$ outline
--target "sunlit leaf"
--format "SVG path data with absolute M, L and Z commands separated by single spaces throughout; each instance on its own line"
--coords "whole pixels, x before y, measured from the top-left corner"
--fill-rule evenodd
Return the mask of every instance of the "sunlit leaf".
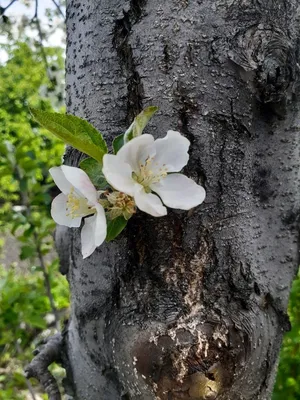
M 51 113 L 35 109 L 30 110 L 35 119 L 44 127 L 56 136 L 63 140 L 65 143 L 70 145 L 100 162 L 101 162 L 104 154 L 107 153 L 107 146 L 100 132 L 99 132 L 89 123 L 87 121 L 72 115 L 56 113 Z
M 140 136 L 151 118 L 157 112 L 158 108 L 158 107 L 154 106 L 150 106 L 146 108 L 141 112 L 141 113 L 136 116 L 133 122 L 124 135 L 124 143 L 128 142 L 135 137 Z

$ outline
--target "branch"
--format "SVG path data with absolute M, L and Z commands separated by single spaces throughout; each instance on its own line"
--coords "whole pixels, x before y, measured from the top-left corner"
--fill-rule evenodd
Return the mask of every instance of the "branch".
M 27 387 L 31 395 L 32 399 L 33 400 L 37 400 L 37 398 L 36 398 L 34 390 L 28 378 L 25 375 L 26 383 Z M 21 350 L 20 345 L 18 341 L 16 341 L 16 347 L 18 355 L 22 354 L 21 353 Z
M 40 22 L 38 16 L 38 9 L 39 5 L 38 0 L 35 0 L 35 12 L 33 17 L 32 20 L 36 25 L 38 32 L 40 47 L 41 53 L 45 66 L 47 75 L 50 82 L 52 82 L 52 78 L 50 74 L 50 70 L 48 62 L 46 53 L 44 48 L 43 41 L 43 37 L 42 30 L 40 24 Z
M 55 318 L 55 325 L 58 332 L 60 329 L 60 324 L 59 322 L 60 320 L 57 308 L 56 308 L 54 299 L 52 294 L 49 274 L 47 271 L 46 265 L 44 259 L 41 249 L 40 244 L 36 233 L 34 230 L 34 237 L 35 239 L 37 252 L 39 260 L 42 270 L 44 278 L 45 285 L 47 293 L 47 297 L 49 298 L 50 305 Z
M 0 16 L 2 16 L 9 7 L 14 4 L 17 0 L 13 0 L 4 8 L 0 7 L 1 12 Z
M 57 334 L 50 337 L 42 348 L 41 351 L 37 350 L 36 355 L 29 365 L 25 369 L 25 377 L 29 379 L 30 378 L 36 378 L 40 383 L 43 386 L 44 390 L 48 396 L 49 400 L 61 400 L 61 396 L 57 382 L 53 376 L 48 369 L 48 368 L 52 363 L 57 361 L 61 361 L 62 339 L 62 334 Z
M 33 20 L 38 18 L 38 0 L 35 0 L 35 13 L 33 19 Z
M 52 0 L 52 1 L 56 7 L 63 18 L 65 21 L 65 16 L 63 12 L 58 3 L 54 0 Z

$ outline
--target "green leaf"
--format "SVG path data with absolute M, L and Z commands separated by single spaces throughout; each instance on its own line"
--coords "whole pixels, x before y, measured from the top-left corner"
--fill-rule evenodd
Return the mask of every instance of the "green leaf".
M 107 232 L 106 241 L 108 242 L 116 238 L 123 230 L 126 226 L 128 221 L 122 216 L 120 216 L 112 220 L 108 220 L 107 227 Z
M 50 193 L 39 193 L 33 197 L 31 201 L 31 205 L 48 205 L 51 203 L 52 199 L 52 197 L 48 194 Z
M 42 316 L 36 314 L 32 314 L 30 315 L 25 315 L 24 318 L 24 322 L 28 324 L 41 329 L 45 329 L 47 325 L 45 321 Z
M 29 228 L 24 231 L 23 234 L 24 237 L 27 238 L 31 236 L 35 230 L 35 226 L 34 225 L 30 225 Z
M 0 177 L 2 178 L 6 176 L 12 175 L 12 168 L 11 168 L 8 166 L 1 166 L 0 169 Z
M 34 256 L 36 252 L 36 249 L 33 247 L 25 245 L 26 246 L 22 246 L 20 256 L 21 261 L 26 259 Z
M 15 166 L 16 159 L 15 158 L 15 149 L 14 145 L 10 142 L 6 140 L 0 144 L 0 155 L 6 156 L 7 160 L 10 162 L 11 166 Z
M 51 113 L 35 109 L 30 109 L 33 116 L 42 126 L 61 139 L 67 144 L 71 145 L 77 149 L 100 162 L 102 161 L 103 155 L 107 153 L 107 146 L 101 134 L 89 123 L 87 121 L 75 116 L 71 115 L 55 113 Z
M 124 135 L 124 143 L 128 142 L 135 137 L 140 136 L 151 118 L 157 112 L 158 108 L 158 107 L 154 106 L 150 106 L 146 108 L 141 112 L 141 113 L 136 116 L 133 122 Z
M 86 172 L 94 185 L 96 187 L 99 189 L 103 189 L 107 188 L 108 184 L 102 172 L 102 163 L 97 162 L 95 159 L 91 158 L 87 158 L 80 162 L 80 168 Z
M 2 290 L 5 286 L 7 282 L 7 277 L 3 277 L 5 278 L 0 278 L 0 293 Z
M 122 134 L 118 136 L 113 140 L 112 146 L 113 145 L 114 154 L 117 154 L 118 152 L 124 144 L 124 134 Z
M 13 151 L 13 146 L 10 142 L 6 141 L 4 141 L 0 143 L 0 155 L 2 155 L 6 156 L 8 153 Z

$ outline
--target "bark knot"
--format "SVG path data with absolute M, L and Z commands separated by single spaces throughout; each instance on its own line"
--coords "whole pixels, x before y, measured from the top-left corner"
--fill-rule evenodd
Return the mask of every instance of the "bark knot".
M 296 58 L 297 49 L 288 34 L 280 28 L 276 28 L 260 23 L 244 30 L 235 35 L 231 41 L 231 49 L 228 54 L 230 59 L 243 70 L 242 77 L 252 85 L 250 87 L 257 98 L 263 103 L 276 103 L 281 101 L 288 97 L 291 88 L 293 92 L 293 84 L 299 77 L 299 67 Z

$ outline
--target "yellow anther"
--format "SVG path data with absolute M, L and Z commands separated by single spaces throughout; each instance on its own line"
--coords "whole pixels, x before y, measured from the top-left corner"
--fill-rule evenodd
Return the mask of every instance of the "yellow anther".
M 87 199 L 76 194 L 74 187 L 72 187 L 68 195 L 67 196 L 67 208 L 69 212 L 67 215 L 72 217 L 73 218 L 83 217 L 95 213 L 95 211 L 94 207 L 90 206 Z
M 156 171 L 150 168 L 153 163 L 156 167 L 159 164 L 156 161 L 154 164 L 154 157 L 148 157 L 143 165 L 143 163 L 139 163 L 140 169 L 140 173 L 138 174 L 133 174 L 133 178 L 139 183 L 144 186 L 145 190 L 147 190 L 151 184 L 161 182 L 159 181 L 167 176 L 167 168 L 164 166 L 167 164 L 163 164 L 163 167 L 160 167 L 157 171 L 157 167 Z

